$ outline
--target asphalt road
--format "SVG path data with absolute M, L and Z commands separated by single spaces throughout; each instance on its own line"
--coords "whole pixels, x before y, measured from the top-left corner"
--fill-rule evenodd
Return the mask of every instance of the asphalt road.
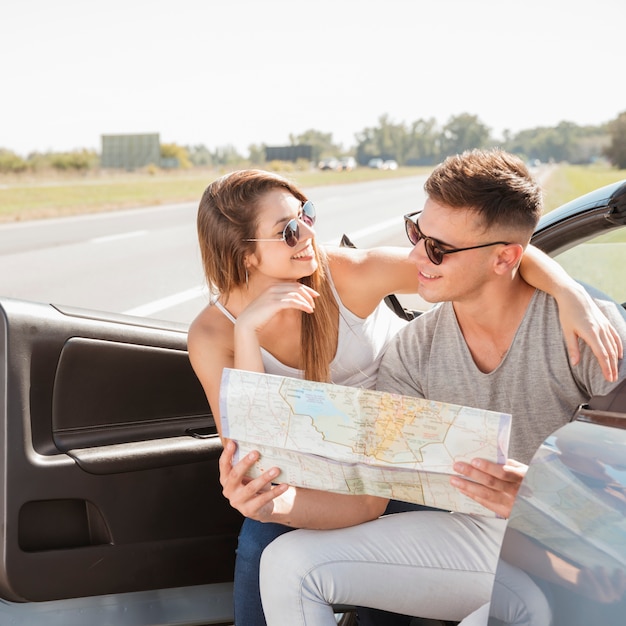
M 83 216 L 0 225 L 0 296 L 120 313 L 125 313 L 188 323 L 208 301 L 196 237 L 195 223 L 197 202 Z M 305 190 L 319 212 L 316 227 L 318 239 L 323 242 L 337 243 L 342 233 L 347 233 L 358 247 L 381 245 L 409 245 L 404 234 L 402 215 L 422 207 L 424 176 L 314 188 Z

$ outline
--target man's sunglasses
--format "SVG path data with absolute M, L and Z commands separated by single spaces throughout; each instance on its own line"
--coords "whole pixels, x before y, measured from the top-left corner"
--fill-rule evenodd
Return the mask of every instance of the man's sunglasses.
M 499 241 L 461 248 L 442 248 L 442 243 L 435 239 L 424 235 L 420 229 L 418 223 L 418 218 L 422 211 L 417 211 L 404 216 L 406 233 L 411 244 L 415 246 L 420 240 L 424 240 L 425 249 L 428 257 L 431 262 L 436 265 L 440 265 L 443 261 L 445 255 L 459 252 L 487 247 L 495 245 L 509 245 L 510 242 Z
M 305 224 L 310 227 L 314 225 L 316 217 L 315 207 L 311 201 L 306 201 L 302 206 L 298 218 L 289 221 L 284 228 L 280 238 L 272 238 L 268 239 L 262 238 L 245 239 L 245 241 L 284 241 L 290 247 L 295 247 L 299 240 L 299 222 L 301 220 Z

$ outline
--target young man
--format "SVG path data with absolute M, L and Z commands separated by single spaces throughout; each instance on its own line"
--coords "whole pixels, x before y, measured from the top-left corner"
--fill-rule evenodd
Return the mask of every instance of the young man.
M 582 344 L 580 360 L 575 366 L 570 362 L 554 299 L 524 282 L 517 268 L 542 211 L 541 191 L 520 159 L 498 150 L 470 152 L 446 159 L 430 176 L 425 186 L 428 197 L 423 212 L 406 217 L 407 233 L 415 246 L 411 253 L 419 276 L 419 294 L 428 301 L 443 303 L 412 322 L 394 338 L 383 359 L 377 385 L 380 390 L 505 412 L 513 415 L 509 461 L 503 466 L 480 459 L 454 466 L 460 476 L 452 479 L 452 485 L 499 515 L 500 519 L 439 511 L 402 512 L 349 528 L 328 531 L 300 530 L 283 535 L 264 550 L 261 568 L 261 590 L 268 626 L 335 624 L 331 604 L 353 604 L 424 617 L 460 621 L 489 602 L 499 550 L 506 523 L 528 463 L 544 438 L 571 418 L 578 406 L 594 395 L 606 394 L 616 384 L 606 380 L 590 349 Z M 599 303 L 625 342 L 626 324 L 613 303 Z M 617 379 L 626 378 L 626 367 L 622 358 Z

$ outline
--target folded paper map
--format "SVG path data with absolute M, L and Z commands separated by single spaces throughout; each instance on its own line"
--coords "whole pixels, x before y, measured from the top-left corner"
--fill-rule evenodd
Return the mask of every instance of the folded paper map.
M 449 484 L 454 462 L 479 457 L 502 463 L 507 459 L 511 415 L 384 392 L 231 369 L 226 368 L 223 374 L 220 393 L 220 409 L 223 435 L 238 442 L 236 461 L 252 450 L 260 451 L 260 458 L 250 473 L 253 478 L 274 465 L 282 471 L 276 481 L 309 488 L 349 494 L 367 494 L 449 510 L 493 516 L 493 513 L 459 492 Z

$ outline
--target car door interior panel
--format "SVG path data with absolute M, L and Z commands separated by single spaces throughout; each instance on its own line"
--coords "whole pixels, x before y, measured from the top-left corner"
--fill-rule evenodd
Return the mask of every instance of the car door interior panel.
M 4 382 L 0 392 L 0 443 L 2 447 L 1 550 L 0 596 L 14 602 L 37 601 L 232 581 L 235 544 L 242 518 L 221 495 L 217 467 L 221 446 L 206 398 L 190 366 L 186 349 L 186 330 L 175 323 L 151 327 L 124 316 L 99 314 L 0 298 L 0 373 Z

